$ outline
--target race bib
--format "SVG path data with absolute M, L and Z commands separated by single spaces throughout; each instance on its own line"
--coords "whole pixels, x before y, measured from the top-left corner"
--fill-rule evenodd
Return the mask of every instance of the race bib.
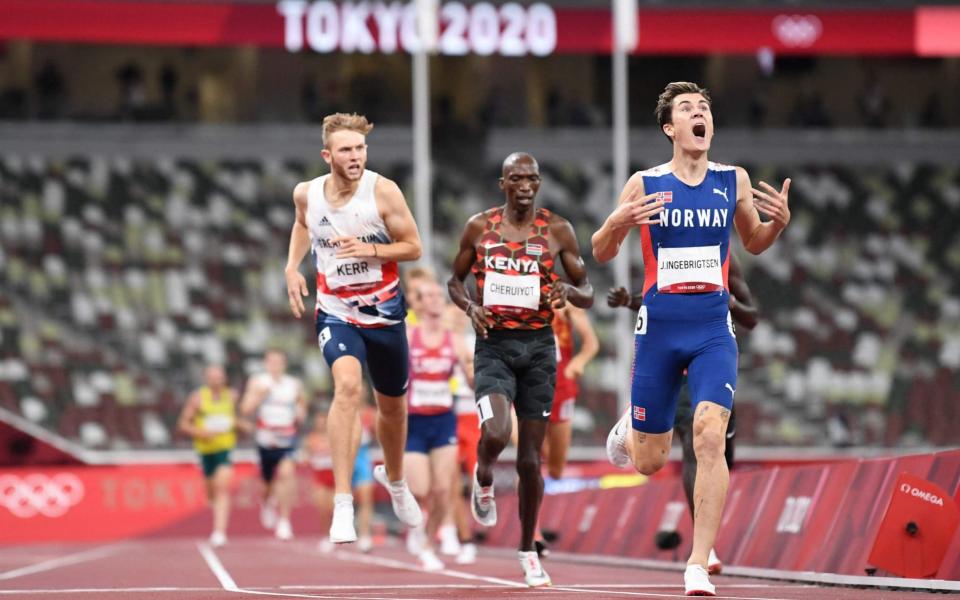
M 340 288 L 371 284 L 382 281 L 382 269 L 380 260 L 359 258 L 347 258 L 341 259 L 335 258 L 330 263 L 325 274 L 328 287 L 332 290 Z
M 410 381 L 411 385 L 409 398 L 412 407 L 451 408 L 453 405 L 453 396 L 450 389 L 449 381 L 415 380 Z
M 658 291 L 665 293 L 694 293 L 716 291 L 723 289 L 723 282 L 719 246 L 701 246 L 703 247 L 660 248 L 657 260 L 658 276 Z
M 483 305 L 490 307 L 506 307 L 538 310 L 540 303 L 540 276 L 536 274 L 526 275 L 509 275 L 488 270 L 484 279 Z
M 281 405 L 266 404 L 261 407 L 259 418 L 263 425 L 269 428 L 287 428 L 292 426 L 295 420 L 295 414 L 293 408 L 289 406 Z
M 215 434 L 224 433 L 232 430 L 234 426 L 234 419 L 232 415 L 226 414 L 215 414 L 205 416 L 203 421 L 205 430 Z

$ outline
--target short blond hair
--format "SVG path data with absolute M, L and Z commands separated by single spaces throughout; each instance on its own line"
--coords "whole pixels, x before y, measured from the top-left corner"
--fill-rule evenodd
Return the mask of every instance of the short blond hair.
M 323 121 L 322 130 L 322 139 L 324 147 L 327 147 L 329 138 L 334 132 L 345 130 L 350 130 L 366 135 L 374 128 L 373 124 L 369 122 L 365 116 L 354 113 L 334 113 L 325 117 Z

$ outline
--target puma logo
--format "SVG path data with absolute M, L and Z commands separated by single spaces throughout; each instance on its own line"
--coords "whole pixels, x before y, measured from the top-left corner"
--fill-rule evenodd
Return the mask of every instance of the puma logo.
M 731 393 L 732 396 L 736 395 L 735 394 L 735 389 L 728 383 L 726 383 L 725 386 Z
M 721 192 L 721 190 L 717 188 L 713 188 L 713 193 L 716 194 L 721 195 L 728 204 L 729 201 L 727 195 L 727 188 L 725 187 Z

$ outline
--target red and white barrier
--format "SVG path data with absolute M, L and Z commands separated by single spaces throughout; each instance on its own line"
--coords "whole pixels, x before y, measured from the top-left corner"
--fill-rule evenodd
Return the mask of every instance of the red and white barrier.
M 777 570 L 863 575 L 866 569 L 878 569 L 878 573 L 905 577 L 934 576 L 940 579 L 960 579 L 960 531 L 951 515 L 957 511 L 955 496 L 960 496 L 960 450 L 915 456 L 832 462 L 819 465 L 785 466 L 733 473 L 716 549 L 726 564 Z M 685 559 L 690 550 L 692 526 L 679 478 L 654 479 L 637 488 L 599 489 L 545 496 L 541 516 L 541 528 L 561 532 L 555 548 L 562 551 L 662 560 Z M 512 546 L 519 540 L 519 521 L 515 517 L 515 498 L 498 498 L 500 522 L 490 533 L 490 542 Z M 917 502 L 891 505 L 891 497 L 908 480 L 919 489 L 944 489 L 943 507 Z M 655 535 L 665 521 L 676 520 L 677 510 L 682 515 L 676 525 L 683 541 L 676 550 L 659 550 L 655 544 Z M 903 546 L 927 553 L 924 565 L 904 569 Z M 913 537 L 904 531 L 904 523 L 912 519 L 921 524 L 919 534 Z M 922 515 L 917 506 L 942 509 L 942 516 Z M 895 523 L 878 540 L 885 515 Z

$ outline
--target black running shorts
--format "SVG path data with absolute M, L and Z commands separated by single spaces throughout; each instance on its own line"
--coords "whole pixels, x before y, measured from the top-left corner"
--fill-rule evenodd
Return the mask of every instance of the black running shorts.
M 475 389 L 478 405 L 482 405 L 485 397 L 494 394 L 503 395 L 514 404 L 518 418 L 547 421 L 551 413 L 556 380 L 556 349 L 553 329 L 548 327 L 536 330 L 490 330 L 488 339 L 477 337 L 475 349 Z

